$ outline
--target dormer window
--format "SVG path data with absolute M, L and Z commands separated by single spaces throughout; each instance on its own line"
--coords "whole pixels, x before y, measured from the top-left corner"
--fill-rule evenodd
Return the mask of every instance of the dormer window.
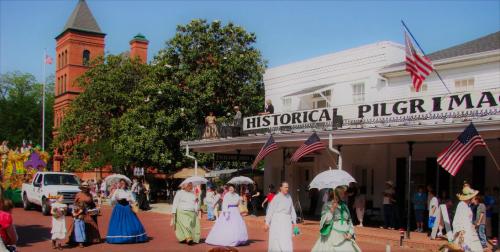
M 84 66 L 88 66 L 90 59 L 90 51 L 86 50 L 84 50 L 83 53 L 83 64 Z

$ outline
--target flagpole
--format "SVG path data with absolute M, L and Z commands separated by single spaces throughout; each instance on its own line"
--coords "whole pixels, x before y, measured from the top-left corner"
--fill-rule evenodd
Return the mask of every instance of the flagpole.
M 500 167 L 491 151 L 487 144 L 485 145 L 486 149 L 490 155 L 498 171 L 500 171 Z
M 43 80 L 42 101 L 42 151 L 46 150 L 45 149 L 45 98 L 46 78 L 46 59 L 47 55 L 46 48 L 44 49 L 43 64 Z
M 406 30 L 410 35 L 415 42 L 416 44 L 424 55 L 426 55 L 426 54 L 418 42 L 409 29 L 403 20 L 401 20 L 402 25 L 403 25 Z M 437 70 L 435 66 L 434 69 L 434 70 L 436 74 L 441 81 L 444 86 L 448 92 L 450 95 L 451 93 L 449 89 L 441 76 Z
M 326 149 L 326 151 L 331 159 L 332 159 L 333 163 L 337 168 L 338 170 L 339 168 L 339 167 L 336 162 L 335 159 L 332 154 L 331 154 L 329 149 Z

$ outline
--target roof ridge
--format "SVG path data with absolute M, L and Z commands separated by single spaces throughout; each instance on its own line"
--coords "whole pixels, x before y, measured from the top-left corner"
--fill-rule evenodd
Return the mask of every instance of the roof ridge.
M 79 0 L 75 8 L 70 16 L 67 21 L 60 35 L 64 33 L 69 30 L 75 30 L 80 31 L 101 34 L 105 34 L 101 30 L 97 22 L 92 13 L 85 0 Z
M 500 48 L 500 30 L 480 37 L 472 40 L 468 41 L 443 49 L 434 52 L 427 55 L 431 60 L 435 60 L 439 59 L 448 58 L 480 52 L 495 50 Z

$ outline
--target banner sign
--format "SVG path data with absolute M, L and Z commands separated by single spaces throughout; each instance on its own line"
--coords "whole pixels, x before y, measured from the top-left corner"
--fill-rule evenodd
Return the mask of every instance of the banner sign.
M 475 109 L 485 109 L 498 106 L 500 102 L 499 92 L 485 91 L 483 92 L 455 94 L 443 96 L 426 97 L 401 100 L 389 102 L 382 102 L 358 106 L 357 115 L 358 119 L 369 117 L 396 116 L 427 113 L 451 112 Z
M 139 177 L 146 175 L 144 173 L 144 167 L 135 167 L 133 172 L 134 176 Z
M 249 117 L 244 118 L 243 123 L 243 130 L 245 131 L 262 129 L 269 128 L 275 128 L 288 127 L 291 129 L 296 129 L 315 128 L 318 124 L 322 125 L 327 124 L 332 124 L 332 120 L 337 117 L 337 109 L 333 108 L 324 108 L 322 109 L 317 109 L 283 113 L 277 114 L 271 114 Z
M 253 155 L 249 155 L 239 154 L 241 155 L 235 154 L 224 154 L 216 153 L 214 159 L 216 161 L 223 161 L 230 162 L 234 161 L 249 162 L 253 162 L 255 158 L 255 156 Z
M 289 131 L 305 129 L 325 129 L 332 130 L 344 126 L 351 127 L 356 125 L 369 124 L 402 123 L 401 122 L 441 119 L 464 118 L 477 118 L 494 115 L 500 115 L 500 88 L 490 90 L 418 97 L 377 102 L 365 104 L 353 104 L 341 106 L 334 108 L 325 108 L 292 112 L 288 112 L 247 117 L 243 118 L 243 131 L 247 132 L 280 131 Z

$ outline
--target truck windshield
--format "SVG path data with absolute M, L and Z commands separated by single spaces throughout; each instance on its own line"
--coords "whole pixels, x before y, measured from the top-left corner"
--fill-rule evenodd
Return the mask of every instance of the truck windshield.
M 79 180 L 75 175 L 63 174 L 46 174 L 45 177 L 44 181 L 44 185 L 74 185 L 78 186 L 80 184 Z

